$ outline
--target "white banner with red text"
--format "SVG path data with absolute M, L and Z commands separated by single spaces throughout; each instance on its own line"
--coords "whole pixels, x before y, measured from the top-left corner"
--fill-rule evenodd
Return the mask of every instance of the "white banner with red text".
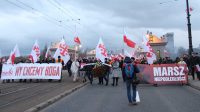
M 36 64 L 28 63 L 22 63 L 18 64 L 13 64 L 15 65 L 9 64 L 4 64 L 2 70 L 1 77 L 2 81 L 4 79 L 60 79 L 61 77 L 62 65 L 60 63 L 44 64 L 40 64 L 34 63 Z

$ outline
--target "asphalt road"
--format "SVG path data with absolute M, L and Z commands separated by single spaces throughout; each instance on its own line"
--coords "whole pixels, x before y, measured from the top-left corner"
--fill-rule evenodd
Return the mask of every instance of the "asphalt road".
M 78 82 L 74 83 L 72 80 L 72 77 L 69 78 L 67 72 L 68 71 L 63 71 L 63 79 L 61 83 L 60 83 L 56 80 L 55 80 L 51 82 L 47 82 L 47 80 L 44 80 L 36 84 L 34 80 L 31 84 L 30 82 L 22 83 L 17 82 L 13 83 L 8 83 L 0 84 L 0 112 L 22 112 L 32 107 L 50 99 L 51 98 L 57 96 L 57 95 L 62 93 L 65 91 L 75 87 L 76 86 L 80 84 L 82 84 L 82 82 Z
M 65 97 L 59 101 L 53 104 L 41 111 L 42 112 L 200 112 L 200 92 L 187 86 L 178 86 L 180 85 L 172 86 L 161 86 L 155 87 L 148 85 L 139 85 L 138 89 L 140 96 L 141 102 L 137 105 L 135 106 L 131 105 L 133 106 L 128 105 L 128 100 L 126 96 L 126 86 L 122 82 L 116 87 L 112 87 L 111 85 L 107 86 L 98 85 L 94 84 L 95 85 L 89 85 L 81 89 L 69 96 Z

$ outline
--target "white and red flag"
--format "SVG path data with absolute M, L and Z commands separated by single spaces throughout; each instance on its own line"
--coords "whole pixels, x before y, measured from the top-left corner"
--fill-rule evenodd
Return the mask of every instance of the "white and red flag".
M 40 56 L 40 48 L 38 44 L 37 40 L 36 40 L 32 48 L 31 54 L 29 56 L 29 60 L 30 58 L 33 63 L 37 62 Z
M 14 48 L 14 49 L 15 50 L 11 51 L 8 61 L 7 59 L 7 64 L 14 64 L 15 59 L 16 57 L 20 57 L 20 54 L 19 49 L 17 44 Z
M 79 46 L 81 43 L 81 42 L 78 36 L 74 38 L 74 42 L 78 44 Z
M 100 37 L 98 44 L 96 48 L 96 58 L 99 59 L 104 63 L 105 62 L 105 58 L 107 58 L 107 51 L 103 42 L 101 38 Z
M 147 36 L 143 36 L 142 43 L 143 52 L 149 52 L 150 51 L 149 47 L 150 45 L 148 41 L 148 34 Z
M 125 33 L 123 36 L 123 38 L 124 44 L 125 42 L 127 46 L 133 48 L 135 48 L 136 44 L 136 43 L 129 39 L 126 35 Z
M 70 58 L 70 56 L 68 50 L 69 47 L 65 42 L 63 38 L 59 44 L 59 46 L 56 51 L 54 55 L 54 58 L 57 59 L 59 55 L 61 58 L 64 62 L 64 64 L 66 64 Z
M 154 52 L 154 51 L 150 45 L 148 39 L 148 35 L 147 35 L 143 37 L 142 47 L 144 52 L 148 52 L 146 54 L 148 64 L 154 64 L 152 63 L 156 60 L 156 56 Z
M 154 61 L 156 61 L 156 55 L 152 52 L 148 52 L 146 55 L 148 64 L 153 64 Z

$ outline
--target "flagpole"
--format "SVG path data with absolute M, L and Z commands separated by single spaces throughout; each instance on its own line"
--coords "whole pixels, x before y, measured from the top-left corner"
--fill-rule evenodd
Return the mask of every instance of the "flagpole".
M 122 40 L 123 38 L 123 48 L 122 53 L 124 56 L 125 52 L 124 54 L 125 50 L 125 45 L 124 41 L 124 35 L 126 35 L 125 31 L 125 27 L 124 28 L 123 27 L 124 33 L 122 37 L 123 37 Z

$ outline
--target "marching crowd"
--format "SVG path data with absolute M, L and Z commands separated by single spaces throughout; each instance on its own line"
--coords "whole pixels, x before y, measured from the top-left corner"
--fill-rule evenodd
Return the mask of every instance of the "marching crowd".
M 133 105 L 137 104 L 136 101 L 136 87 L 139 82 L 139 81 L 136 74 L 140 72 L 138 68 L 137 69 L 137 64 L 147 64 L 147 61 L 144 57 L 140 60 L 133 58 L 127 57 L 119 59 L 118 58 L 112 59 L 105 58 L 105 62 L 101 62 L 100 60 L 96 60 L 95 58 L 91 58 L 87 59 L 86 58 L 73 60 L 70 59 L 67 63 L 68 64 L 64 64 L 64 62 L 61 58 L 59 55 L 57 59 L 49 58 L 45 60 L 41 60 L 36 63 L 60 63 L 62 64 L 62 68 L 68 71 L 69 77 L 73 77 L 73 81 L 76 82 L 82 79 L 83 82 L 87 82 L 87 77 L 91 84 L 93 84 L 93 79 L 94 77 L 98 78 L 99 82 L 98 85 L 103 85 L 105 80 L 106 87 L 109 83 L 110 75 L 112 78 L 112 86 L 118 86 L 119 77 L 122 76 L 123 80 L 126 84 L 127 90 L 127 94 L 128 100 L 130 105 L 135 104 Z M 161 59 L 163 58 L 161 58 L 154 62 L 154 64 L 170 64 L 174 63 L 179 64 L 187 64 L 188 67 L 190 72 L 189 72 L 192 76 L 194 81 L 195 77 L 195 72 L 197 75 L 197 77 L 200 81 L 200 71 L 198 71 L 198 67 L 200 63 L 200 58 L 197 53 L 193 53 L 191 58 L 190 56 L 190 59 L 186 54 L 179 58 L 178 56 L 174 61 L 170 58 L 168 57 Z M 5 82 L 14 82 L 14 80 L 3 80 L 3 84 Z M 27 79 L 22 80 L 21 78 L 18 82 L 27 82 Z M 27 60 L 23 63 L 31 63 L 31 60 Z M 2 70 L 2 63 L 0 63 L 0 74 Z M 63 73 L 62 75 L 61 73 L 61 79 L 58 81 L 61 82 Z M 42 81 L 38 79 L 36 82 Z M 47 80 L 50 82 L 53 80 Z M 30 82 L 32 81 L 30 78 Z
M 85 59 L 87 58 L 85 58 L 73 60 L 70 59 L 65 65 L 64 62 L 59 55 L 57 59 L 50 57 L 46 59 L 40 60 L 37 62 L 35 63 L 61 63 L 63 67 L 63 69 L 68 71 L 69 77 L 73 76 L 73 81 L 76 81 L 81 78 L 84 79 L 81 81 L 86 82 L 86 78 L 87 76 L 91 83 L 92 83 L 93 80 L 92 69 L 95 66 L 101 65 L 102 63 L 101 61 L 94 58 Z M 193 52 L 192 57 L 189 58 L 188 55 L 183 55 L 182 57 L 178 57 L 174 60 L 173 61 L 170 57 L 160 58 L 158 60 L 154 61 L 154 64 L 171 64 L 175 63 L 180 64 L 187 64 L 188 67 L 190 71 L 189 73 L 192 75 L 194 81 L 195 77 L 195 72 L 197 75 L 197 79 L 199 79 L 200 81 L 200 73 L 197 68 L 197 67 L 195 66 L 200 64 L 200 58 L 198 55 L 198 53 L 194 53 Z M 124 58 L 119 58 L 121 59 L 116 58 L 112 59 L 106 58 L 104 63 L 111 66 L 112 69 L 111 70 L 107 66 L 106 71 L 107 71 L 105 77 L 103 77 L 99 76 L 99 84 L 103 84 L 103 79 L 107 80 L 106 81 L 106 85 L 107 85 L 109 78 L 109 74 L 111 74 L 111 72 L 110 72 L 112 70 L 113 84 L 114 86 L 114 83 L 118 84 L 118 78 L 120 76 L 124 76 L 118 71 L 122 70 L 122 67 L 124 62 Z M 134 61 L 135 64 L 148 64 L 147 60 L 145 57 L 141 59 L 135 59 L 133 56 L 132 58 L 131 57 L 132 61 Z M 31 63 L 31 60 L 27 59 L 27 60 L 22 61 L 15 63 Z M 1 73 L 3 62 L 0 62 L 0 73 Z M 14 82 L 14 80 L 6 80 L 8 81 L 3 80 L 3 82 Z M 91 64 L 91 66 L 84 67 L 83 68 L 84 64 Z M 26 80 L 19 80 L 19 82 L 25 82 L 28 80 L 24 79 Z M 42 81 L 38 79 L 36 82 Z M 32 82 L 31 78 L 30 81 L 31 82 Z M 61 80 L 58 81 L 61 82 Z M 48 80 L 51 81 L 53 80 Z

